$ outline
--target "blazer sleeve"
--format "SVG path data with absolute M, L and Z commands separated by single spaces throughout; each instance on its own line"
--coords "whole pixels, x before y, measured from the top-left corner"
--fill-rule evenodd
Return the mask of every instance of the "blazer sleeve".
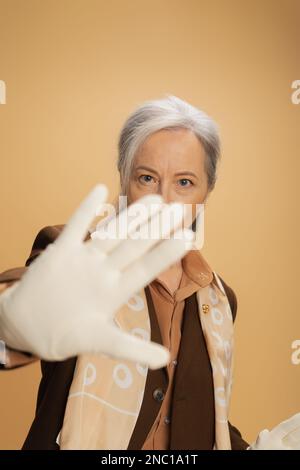
M 13 284 L 17 281 L 19 281 L 31 263 L 49 244 L 54 242 L 63 229 L 64 225 L 57 225 L 53 226 L 48 226 L 41 229 L 36 236 L 32 246 L 30 254 L 26 261 L 25 266 L 13 268 L 5 271 L 0 274 L 0 284 L 6 284 L 6 288 L 7 287 Z
M 246 450 L 249 445 L 243 438 L 239 430 L 228 421 L 232 450 Z M 233 322 L 235 321 L 237 312 L 237 298 L 235 293 L 232 288 L 228 286 L 224 280 L 219 276 L 221 280 L 230 304 L 231 310 L 232 312 Z
M 11 286 L 16 282 L 20 280 L 30 264 L 47 246 L 55 240 L 63 229 L 64 225 L 57 225 L 55 226 L 48 226 L 41 229 L 36 236 L 32 246 L 30 254 L 24 266 L 10 269 L 5 271 L 0 274 L 0 293 Z M 0 370 L 8 370 L 27 365 L 36 360 L 36 358 L 31 354 L 9 348 L 9 345 L 5 345 L 5 364 L 0 365 Z

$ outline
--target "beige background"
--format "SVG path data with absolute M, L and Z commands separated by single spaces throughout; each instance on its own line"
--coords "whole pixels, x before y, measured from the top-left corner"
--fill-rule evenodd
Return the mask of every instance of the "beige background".
M 245 438 L 251 441 L 262 428 L 271 427 L 300 409 L 300 367 L 291 363 L 291 341 L 300 339 L 299 262 L 299 181 L 300 107 L 291 103 L 291 83 L 300 77 L 300 2 L 295 0 L 236 1 L 232 0 L 153 0 L 149 1 L 101 0 L 0 0 L 0 79 L 6 81 L 8 104 L 0 106 L 1 270 L 24 264 L 37 230 L 46 225 L 64 223 L 85 194 L 99 181 L 108 183 L 112 198 L 117 194 L 118 180 L 115 164 L 118 133 L 128 113 L 145 100 L 171 93 L 189 101 L 212 115 L 220 125 L 223 144 L 222 161 L 217 186 L 209 201 L 206 217 L 206 239 L 204 253 L 210 264 L 235 290 L 239 303 L 236 327 L 236 368 L 231 421 L 240 428 Z M 0 447 L 12 449 L 21 446 L 32 419 L 39 376 L 39 364 L 0 374 Z

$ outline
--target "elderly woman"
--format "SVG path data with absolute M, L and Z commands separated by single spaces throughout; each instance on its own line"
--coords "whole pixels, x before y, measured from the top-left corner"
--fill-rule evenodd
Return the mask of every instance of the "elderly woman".
M 145 450 L 204 449 L 245 449 L 249 446 L 242 438 L 240 432 L 228 421 L 232 378 L 233 336 L 233 322 L 236 316 L 237 302 L 234 292 L 209 265 L 198 250 L 188 251 L 181 261 L 174 264 L 143 289 L 135 294 L 118 311 L 114 318 L 120 334 L 114 336 L 114 345 L 107 345 L 107 354 L 84 354 L 57 362 L 41 361 L 42 376 L 37 399 L 36 415 L 22 449 L 140 449 Z M 127 120 L 120 134 L 118 164 L 122 192 L 131 204 L 148 194 L 159 194 L 168 202 L 179 202 L 193 206 L 193 229 L 197 231 L 196 206 L 205 203 L 215 184 L 220 149 L 216 125 L 206 114 L 178 98 L 171 96 L 164 99 L 144 103 Z M 171 360 L 166 367 L 150 370 L 142 363 L 133 362 L 136 354 L 121 352 L 117 338 L 129 334 L 164 345 L 170 352 Z M 283 449 L 300 448 L 300 413 L 280 424 L 270 432 L 263 430 L 251 449 Z M 60 239 L 64 225 L 42 228 L 34 242 L 27 266 L 41 254 L 48 245 Z M 88 234 L 86 238 L 93 238 L 93 234 Z
M 41 361 L 42 376 L 37 399 L 36 415 L 23 447 L 25 449 L 200 449 L 245 449 L 249 446 L 242 438 L 240 432 L 228 422 L 229 403 L 232 379 L 232 323 L 236 316 L 237 304 L 235 293 L 212 269 L 197 249 L 187 253 L 183 259 L 170 267 L 120 309 L 115 320 L 120 329 L 161 344 L 170 349 L 171 361 L 166 367 L 151 371 L 142 364 L 101 355 L 84 355 L 58 362 Z M 163 99 L 144 103 L 128 118 L 120 134 L 118 166 L 122 193 L 131 204 L 142 196 L 155 193 L 161 195 L 166 202 L 179 202 L 191 205 L 204 204 L 214 187 L 220 151 L 216 124 L 206 114 L 178 98 L 170 96 Z M 64 226 L 43 228 L 36 238 L 27 265 L 58 237 Z

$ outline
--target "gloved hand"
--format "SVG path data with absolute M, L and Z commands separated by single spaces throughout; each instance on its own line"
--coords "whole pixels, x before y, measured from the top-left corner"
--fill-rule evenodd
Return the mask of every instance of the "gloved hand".
M 114 322 L 114 316 L 118 310 L 134 294 L 150 282 L 161 272 L 184 255 L 191 246 L 192 231 L 183 230 L 181 239 L 172 238 L 160 240 L 178 228 L 183 217 L 183 206 L 179 204 L 166 205 L 158 195 L 146 196 L 135 204 L 143 204 L 147 210 L 138 221 L 143 225 L 162 217 L 163 225 L 152 224 L 154 239 L 149 240 L 119 239 L 100 240 L 96 238 L 84 242 L 84 238 L 97 212 L 106 199 L 107 187 L 98 184 L 81 204 L 54 243 L 50 244 L 32 263 L 21 279 L 2 293 L 0 297 L 0 338 L 12 348 L 32 353 L 43 359 L 50 360 L 59 360 L 85 353 L 102 353 L 112 356 L 140 362 L 153 368 L 160 368 L 169 362 L 169 353 L 166 348 L 121 331 Z M 118 220 L 125 219 L 127 213 L 125 209 L 118 217 Z M 128 227 L 128 233 L 134 234 L 133 223 Z
M 288 419 L 282 422 L 270 431 L 266 429 L 260 432 L 258 436 L 256 441 L 247 448 L 247 450 L 300 450 L 300 412 Z

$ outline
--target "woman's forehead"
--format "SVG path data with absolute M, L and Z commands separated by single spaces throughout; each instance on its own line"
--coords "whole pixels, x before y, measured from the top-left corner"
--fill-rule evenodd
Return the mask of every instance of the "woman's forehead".
M 185 170 L 202 170 L 205 153 L 202 144 L 192 131 L 185 129 L 173 131 L 165 130 L 156 132 L 148 137 L 138 151 L 134 160 L 134 170 L 142 166 L 154 169 L 159 169 L 167 168 L 176 170 L 180 169 Z

